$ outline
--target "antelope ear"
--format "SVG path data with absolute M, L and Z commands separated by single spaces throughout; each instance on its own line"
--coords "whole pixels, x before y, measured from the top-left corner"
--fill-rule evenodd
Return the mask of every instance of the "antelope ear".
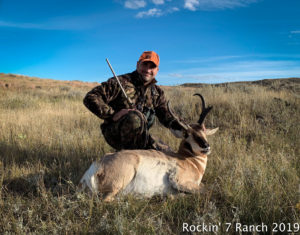
M 216 133 L 217 132 L 219 128 L 217 127 L 218 128 L 210 129 L 205 129 L 205 133 L 208 137 L 208 135 L 212 135 Z
M 170 129 L 171 133 L 177 138 L 184 138 L 185 137 L 185 133 L 187 133 L 183 130 L 175 130 L 171 128 Z

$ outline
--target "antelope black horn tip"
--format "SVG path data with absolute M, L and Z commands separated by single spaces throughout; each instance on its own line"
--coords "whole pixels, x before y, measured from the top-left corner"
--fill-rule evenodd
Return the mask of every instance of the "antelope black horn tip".
M 199 93 L 195 93 L 195 94 L 192 95 L 195 96 L 199 96 L 200 97 L 202 101 L 204 101 L 204 97 Z

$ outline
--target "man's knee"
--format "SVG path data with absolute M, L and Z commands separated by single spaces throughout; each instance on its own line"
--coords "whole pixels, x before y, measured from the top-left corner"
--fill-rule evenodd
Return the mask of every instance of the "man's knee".
M 126 132 L 131 131 L 137 131 L 143 128 L 144 128 L 145 122 L 144 118 L 141 115 L 143 114 L 136 112 L 138 111 L 130 111 L 128 114 L 123 117 L 122 116 L 122 120 L 120 120 L 120 130 L 122 130 Z
M 145 118 L 142 116 L 143 114 L 137 111 L 131 111 L 122 117 L 116 122 L 108 124 L 104 124 L 101 126 L 102 132 L 106 140 L 110 145 L 116 149 L 142 149 L 146 147 L 146 143 L 148 139 L 148 135 Z

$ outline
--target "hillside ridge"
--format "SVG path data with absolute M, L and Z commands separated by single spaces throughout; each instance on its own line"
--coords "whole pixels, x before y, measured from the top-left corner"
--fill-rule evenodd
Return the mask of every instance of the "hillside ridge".
M 62 80 L 48 79 L 41 78 L 9 73 L 8 74 L 0 73 L 0 88 L 7 88 L 5 89 L 14 88 L 34 88 L 62 86 L 68 86 L 80 88 L 93 88 L 101 83 L 95 82 L 85 82 L 77 80 L 66 81 Z M 267 79 L 251 81 L 246 81 L 230 82 L 210 84 L 206 83 L 184 83 L 178 86 L 183 87 L 195 88 L 216 87 L 235 87 L 240 88 L 250 86 L 263 86 L 273 90 L 288 90 L 292 92 L 300 94 L 300 77 L 293 77 L 289 78 L 283 78 Z M 169 85 L 165 87 L 170 87 Z
M 186 87 L 195 88 L 216 87 L 233 87 L 240 88 L 252 86 L 262 86 L 267 88 L 268 89 L 279 91 L 280 90 L 286 90 L 291 91 L 291 92 L 300 94 L 300 77 L 293 77 L 289 78 L 285 78 L 267 79 L 251 81 L 247 81 L 229 82 L 212 84 L 202 83 L 185 83 L 179 86 Z

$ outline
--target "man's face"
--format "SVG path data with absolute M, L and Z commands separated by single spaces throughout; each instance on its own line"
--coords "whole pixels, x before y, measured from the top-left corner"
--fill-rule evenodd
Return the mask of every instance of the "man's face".
M 150 61 L 146 61 L 142 62 L 138 61 L 137 64 L 137 71 L 143 79 L 145 83 L 149 82 L 153 80 L 157 74 L 159 69 L 154 63 Z

